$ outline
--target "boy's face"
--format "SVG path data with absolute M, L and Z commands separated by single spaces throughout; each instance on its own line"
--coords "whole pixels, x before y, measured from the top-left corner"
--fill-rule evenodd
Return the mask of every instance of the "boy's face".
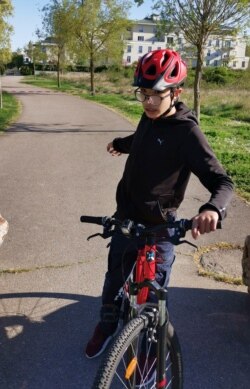
M 152 119 L 155 119 L 161 116 L 170 106 L 172 102 L 171 101 L 171 93 L 172 93 L 170 89 L 166 89 L 165 91 L 161 92 L 156 91 L 152 89 L 143 88 L 139 88 L 136 92 L 136 96 L 139 101 L 141 101 L 145 112 L 148 117 Z M 174 106 L 173 108 L 169 113 L 167 116 L 171 115 L 176 112 Z

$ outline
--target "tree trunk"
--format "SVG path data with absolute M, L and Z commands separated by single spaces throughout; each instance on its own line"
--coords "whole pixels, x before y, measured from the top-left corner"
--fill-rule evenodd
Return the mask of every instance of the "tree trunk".
M 59 89 L 61 85 L 60 80 L 60 53 L 58 53 L 57 64 L 57 85 Z
M 200 120 L 200 105 L 201 101 L 200 92 L 200 86 L 202 75 L 203 66 L 204 52 L 202 45 L 201 47 L 197 47 L 197 62 L 195 74 L 194 87 L 194 110 L 196 114 L 198 121 Z
M 93 56 L 91 53 L 90 60 L 90 75 L 91 91 L 91 95 L 95 95 L 94 79 L 94 63 Z

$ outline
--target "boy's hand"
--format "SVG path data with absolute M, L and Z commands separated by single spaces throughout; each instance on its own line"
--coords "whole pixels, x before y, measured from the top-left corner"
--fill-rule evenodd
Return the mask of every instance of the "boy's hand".
M 107 151 L 113 156 L 120 156 L 122 153 L 115 150 L 113 146 L 113 142 L 110 142 L 107 146 Z
M 208 210 L 204 210 L 204 211 L 197 215 L 193 218 L 192 231 L 192 236 L 195 240 L 196 239 L 202 234 L 211 232 L 216 230 L 217 223 L 219 219 L 219 215 L 216 211 Z

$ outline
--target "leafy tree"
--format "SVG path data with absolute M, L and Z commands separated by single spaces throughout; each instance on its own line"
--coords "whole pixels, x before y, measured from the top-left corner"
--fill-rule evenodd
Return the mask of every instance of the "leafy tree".
M 0 63 L 2 64 L 6 64 L 11 58 L 11 48 L 10 37 L 13 30 L 12 26 L 8 23 L 7 19 L 11 16 L 13 11 L 13 7 L 11 1 L 9 0 L 1 0 L 0 3 Z
M 31 40 L 26 47 L 24 49 L 25 52 L 31 61 L 33 66 L 33 73 L 35 76 L 36 67 L 36 63 L 45 62 L 47 59 L 47 55 L 45 51 L 43 50 L 42 43 L 39 41 L 35 43 L 34 44 Z
M 11 0 L 1 0 L 0 3 L 0 68 L 1 73 L 2 73 L 4 65 L 11 59 L 11 51 L 10 36 L 12 32 L 12 26 L 8 23 L 7 18 L 12 15 L 13 10 L 13 6 L 12 5 Z M 4 107 L 3 106 L 2 95 L 2 88 L 0 84 L 0 108 Z
M 102 63 L 106 63 L 110 60 L 114 62 L 119 59 L 121 61 L 123 50 L 123 35 L 127 33 L 127 29 L 130 24 L 126 16 L 131 3 L 125 0 L 52 0 L 42 9 L 43 15 L 43 26 L 47 36 L 51 37 L 54 43 L 54 49 L 51 49 L 51 54 L 56 54 L 57 58 L 58 78 L 58 86 L 60 86 L 60 73 L 69 58 L 70 54 L 74 56 L 74 60 L 81 62 L 88 59 L 90 66 L 91 93 L 95 94 L 94 79 L 94 71 L 97 61 L 100 65 L 100 58 Z
M 15 68 L 15 66 L 18 70 L 22 65 L 23 67 L 24 61 L 23 54 L 21 52 L 17 51 L 15 52 L 12 53 L 11 63 L 10 61 L 7 65 L 7 68 Z
M 164 21 L 169 28 L 180 30 L 184 34 L 185 40 L 196 48 L 196 67 L 194 87 L 194 109 L 198 118 L 200 117 L 200 86 L 202 75 L 204 59 L 204 50 L 209 36 L 214 35 L 233 34 L 240 27 L 242 28 L 247 21 L 249 14 L 249 9 L 250 5 L 249 0 L 167 0 L 163 1 L 155 0 L 155 8 L 159 10 Z M 134 0 L 138 5 L 142 4 L 144 0 Z
M 52 56 L 55 55 L 57 59 L 57 75 L 58 87 L 60 87 L 60 74 L 65 66 L 67 59 L 67 48 L 70 47 L 70 43 L 73 37 L 74 20 L 75 4 L 75 0 L 53 0 L 42 9 L 43 15 L 43 26 L 48 36 L 52 37 L 51 54 Z
M 121 62 L 123 50 L 123 35 L 127 33 L 127 28 L 131 25 L 126 16 L 130 5 L 129 1 L 123 0 L 108 0 L 104 1 L 98 0 L 82 0 L 76 2 L 75 25 L 74 33 L 75 37 L 75 50 L 81 58 L 88 59 L 90 68 L 90 75 L 91 93 L 95 95 L 94 75 L 94 71 L 96 63 L 100 64 L 107 63 L 110 59 L 113 63 L 118 60 Z

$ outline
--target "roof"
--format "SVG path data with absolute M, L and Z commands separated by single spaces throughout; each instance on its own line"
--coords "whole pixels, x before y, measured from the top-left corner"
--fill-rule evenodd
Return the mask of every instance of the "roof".
M 135 23 L 140 24 L 156 24 L 159 20 L 159 15 L 157 14 L 153 14 L 149 16 L 144 18 L 145 19 L 139 20 L 134 20 Z

